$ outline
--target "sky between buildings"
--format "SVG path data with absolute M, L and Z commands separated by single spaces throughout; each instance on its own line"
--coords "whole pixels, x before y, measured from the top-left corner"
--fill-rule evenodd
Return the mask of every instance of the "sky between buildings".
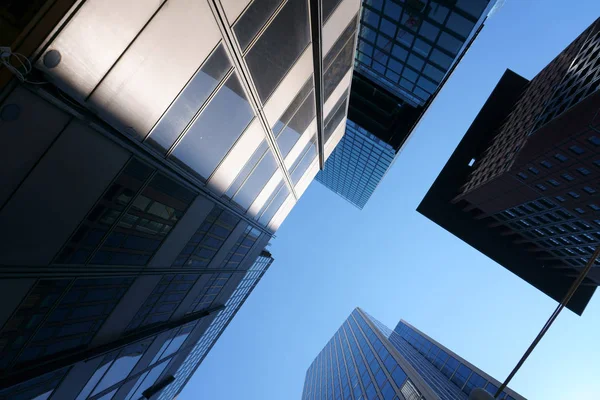
M 405 149 L 363 210 L 359 211 L 314 181 L 279 231 L 270 248 L 276 261 L 180 395 L 178 400 L 217 400 L 222 399 L 265 400 L 300 399 L 307 367 L 354 308 L 359 306 L 391 328 L 402 318 L 502 382 L 557 305 L 554 301 L 416 212 L 416 208 L 507 67 L 530 79 L 600 15 L 600 0 L 507 0 L 503 7 L 489 19 L 479 37 L 436 99 Z M 512 382 L 510 387 L 530 399 L 600 399 L 600 349 L 597 345 L 600 331 L 600 294 L 596 294 L 581 318 L 566 309 Z

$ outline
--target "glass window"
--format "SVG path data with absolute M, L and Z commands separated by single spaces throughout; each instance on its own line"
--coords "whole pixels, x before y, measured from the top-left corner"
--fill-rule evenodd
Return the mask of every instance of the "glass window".
M 401 73 L 403 68 L 403 64 L 393 59 L 391 59 L 388 64 L 388 68 L 389 68 L 397 74 L 399 74 Z
M 365 40 L 374 44 L 377 38 L 377 33 L 372 29 L 367 26 L 363 25 L 360 28 L 360 37 Z
M 555 154 L 554 158 L 555 158 L 560 161 L 563 162 L 567 161 L 568 159 L 569 158 L 560 153 L 556 153 L 558 154 Z
M 294 145 L 308 127 L 315 115 L 315 104 L 314 93 L 311 92 L 286 126 L 280 132 L 277 137 L 277 143 L 283 157 L 287 156 Z
M 346 105 L 348 97 L 346 96 L 342 96 L 335 105 L 333 109 L 325 119 L 324 124 L 324 142 L 327 143 L 327 142 L 344 117 L 346 113 Z
M 431 1 L 430 4 L 431 6 L 429 10 L 428 16 L 433 20 L 441 24 L 444 24 L 444 22 L 448 14 L 449 10 L 449 9 L 445 7 L 440 5 L 439 2 L 435 2 Z
M 313 162 L 317 155 L 316 147 L 313 138 L 308 144 L 306 149 L 301 153 L 301 157 L 290 170 L 292 171 L 291 176 L 292 181 L 295 186 L 302 177 L 308 168 Z
M 130 391 L 125 400 L 137 400 L 141 398 L 143 392 L 155 384 L 157 380 L 169 363 L 170 362 L 166 361 L 156 366 L 149 371 L 141 375 L 134 386 Z
M 468 37 L 475 24 L 475 23 L 469 20 L 454 12 L 452 12 L 447 22 L 447 27 L 451 30 L 457 33 L 465 38 Z
M 435 63 L 442 68 L 447 70 L 451 65 L 453 61 L 453 58 L 440 51 L 437 49 L 433 49 L 430 59 L 430 61 L 434 62 Z
M 574 177 L 569 174 L 565 174 L 567 173 L 561 175 L 561 177 L 567 181 L 570 182 L 574 180 Z
M 367 8 L 363 8 L 363 15 L 362 19 L 364 23 L 371 25 L 373 28 L 377 29 L 379 25 L 379 22 L 380 18 L 377 13 L 376 13 L 372 11 Z
M 574 145 L 569 148 L 571 152 L 576 153 L 574 154 L 580 155 L 584 153 L 584 151 L 580 146 Z
M 394 21 L 396 21 L 400 19 L 400 14 L 402 10 L 400 6 L 393 2 L 394 1 L 389 1 L 389 0 L 385 2 L 384 10 L 384 14 L 390 18 Z
M 590 171 L 586 168 L 582 167 L 579 168 L 577 168 L 577 171 L 581 174 L 585 176 L 589 175 L 592 172 Z
M 279 187 L 275 192 L 275 195 L 270 203 L 267 203 L 264 208 L 258 219 L 261 224 L 268 224 L 279 209 L 283 203 L 288 197 L 290 193 L 288 187 L 282 182 Z
M 437 89 L 437 85 L 429 80 L 422 76 L 418 80 L 417 84 L 429 92 L 432 93 Z
M 407 79 L 415 83 L 418 77 L 418 73 L 413 70 L 409 68 L 404 68 L 403 73 L 402 71 L 402 76 Z
M 404 383 L 407 377 L 406 373 L 398 366 L 397 366 L 391 374 L 392 378 L 398 387 L 401 387 L 403 383 Z
M 392 38 L 394 38 L 395 37 L 397 25 L 391 22 L 385 18 L 383 18 L 381 22 L 380 31 Z
M 416 39 L 413 49 L 416 52 L 424 57 L 428 57 L 430 50 L 431 52 L 431 46 L 420 39 Z
M 249 208 L 268 181 L 273 175 L 277 169 L 278 165 L 270 150 L 266 150 L 262 159 L 244 183 L 241 189 L 234 195 L 233 200 L 245 208 Z
M 419 34 L 432 42 L 435 42 L 440 31 L 439 28 L 438 28 L 431 24 L 426 21 L 423 21 L 420 28 L 419 33 Z
M 340 2 L 342 0 L 322 0 L 322 5 L 323 21 L 324 25 L 326 22 L 333 13 Z
M 404 61 L 408 55 L 408 51 L 403 47 L 399 45 L 394 45 L 392 49 L 392 55 L 401 61 Z
M 460 49 L 462 45 L 462 41 L 449 34 L 445 32 L 442 32 L 438 41 L 438 45 L 444 49 L 455 55 L 457 54 Z
M 386 72 L 386 77 L 394 83 L 397 83 L 399 79 L 399 75 L 391 70 L 389 68 Z
M 462 364 L 461 364 L 456 371 L 454 375 L 451 380 L 460 388 L 462 388 L 466 382 L 472 372 L 471 369 Z
M 209 177 L 244 130 L 254 117 L 252 110 L 236 75 L 233 74 L 208 105 L 173 151 L 172 157 L 205 179 Z
M 359 40 L 358 45 L 358 49 L 365 54 L 370 57 L 373 55 L 373 46 L 367 43 L 362 40 Z
M 216 49 L 196 73 L 162 118 L 158 122 L 152 130 L 148 139 L 148 143 L 164 153 L 171 147 L 200 108 L 205 102 L 208 97 L 231 68 L 231 63 L 224 49 L 223 45 L 219 45 Z
M 268 98 L 288 71 L 310 42 L 310 32 L 308 20 L 308 3 L 304 0 L 289 0 L 272 22 L 249 51 L 245 58 L 262 102 L 265 103 Z
M 414 34 L 410 33 L 403 29 L 398 29 L 398 32 L 396 38 L 397 41 L 403 44 L 407 47 L 411 47 L 414 40 Z
M 592 136 L 588 138 L 588 141 L 596 146 L 600 146 L 600 138 L 596 136 Z
M 325 72 L 328 69 L 349 40 L 353 40 L 355 35 L 357 23 L 356 19 L 352 19 L 350 22 L 336 40 L 334 44 L 323 58 L 323 65 L 322 67 Z M 373 36 L 373 39 L 368 39 L 373 42 L 376 34 L 372 30 L 368 28 L 363 26 L 364 30 L 372 32 Z M 312 83 L 310 83 L 310 84 L 312 88 Z M 308 83 L 304 84 L 307 85 Z
M 450 378 L 456 369 L 458 367 L 459 363 L 455 358 L 451 357 L 449 357 L 446 363 L 441 370 L 443 374 Z
M 378 49 L 376 49 L 374 53 L 374 60 L 382 64 L 387 64 L 389 57 L 381 51 Z
M 551 163 L 548 161 L 544 160 L 540 162 L 541 165 L 548 169 L 552 167 L 552 163 Z
M 337 56 L 330 66 L 325 72 L 323 78 L 323 89 L 325 102 L 329 98 L 344 76 L 348 72 L 352 65 L 354 56 L 354 43 L 352 38 L 350 38 L 343 47 L 343 49 Z
M 479 18 L 485 9 L 487 5 L 489 0 L 458 0 L 456 6 L 462 10 L 463 10 L 475 17 Z

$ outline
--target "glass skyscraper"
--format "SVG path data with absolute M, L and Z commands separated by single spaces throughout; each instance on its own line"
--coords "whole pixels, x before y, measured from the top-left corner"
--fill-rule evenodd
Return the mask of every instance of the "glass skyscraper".
M 493 378 L 404 321 L 400 321 L 393 331 L 357 307 L 351 314 L 309 367 L 306 376 L 302 400 L 338 399 L 365 400 L 381 399 L 386 400 L 454 400 L 467 399 L 473 388 L 483 388 L 494 395 L 501 383 Z M 508 388 L 497 398 L 507 400 L 525 400 L 522 396 Z
M 12 43 L 10 60 L 23 60 L 12 80 L 7 68 L 0 68 L 0 126 L 7 151 L 0 161 L 4 177 L 0 189 L 0 289 L 4 296 L 0 312 L 0 400 L 107 400 L 172 399 L 179 393 L 274 259 L 265 247 L 344 134 L 360 4 L 357 0 L 165 0 L 66 0 L 36 10 L 14 7 L 8 10 L 15 24 L 0 27 Z
M 348 133 L 325 165 L 325 169 L 317 174 L 317 180 L 359 208 L 363 207 L 392 163 L 386 158 L 373 157 L 370 148 L 383 145 L 373 137 L 383 140 L 386 151 L 393 150 L 394 156 L 398 154 L 433 99 L 473 41 L 495 2 L 488 0 L 406 0 L 364 0 L 362 10 L 355 61 L 354 81 L 350 98 L 349 119 L 354 124 L 348 126 Z M 371 168 L 384 169 L 384 173 L 371 174 Z M 355 139 L 350 140 L 350 131 Z M 346 165 L 342 160 L 351 160 Z

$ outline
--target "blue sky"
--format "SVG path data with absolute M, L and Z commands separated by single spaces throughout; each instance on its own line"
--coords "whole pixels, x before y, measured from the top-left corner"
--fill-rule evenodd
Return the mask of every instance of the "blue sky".
M 306 370 L 314 358 L 355 307 L 359 306 L 393 329 L 401 317 L 498 379 L 503 381 L 556 306 L 555 302 L 469 246 L 417 213 L 415 209 L 505 70 L 509 68 L 530 79 L 595 19 L 600 15 L 600 1 L 507 0 L 504 6 L 489 20 L 478 38 L 428 112 L 407 146 L 364 209 L 359 211 L 314 181 L 278 232 L 270 248 L 276 261 L 216 344 L 178 399 L 211 399 L 278 400 L 300 398 Z M 600 399 L 600 352 L 597 335 L 600 330 L 600 295 L 595 295 L 581 318 L 565 310 L 512 382 L 511 387 L 529 399 Z

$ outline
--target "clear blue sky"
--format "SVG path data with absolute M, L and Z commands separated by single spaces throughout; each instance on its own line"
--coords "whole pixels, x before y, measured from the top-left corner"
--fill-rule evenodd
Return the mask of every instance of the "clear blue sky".
M 504 6 L 489 20 L 478 38 L 432 106 L 405 149 L 364 209 L 359 211 L 314 181 L 278 232 L 271 248 L 275 262 L 180 395 L 179 400 L 271 400 L 300 399 L 307 367 L 354 308 L 358 305 L 391 328 L 403 318 L 502 382 L 556 306 L 555 302 L 469 246 L 417 213 L 415 209 L 505 70 L 509 68 L 530 79 L 595 19 L 600 15 L 600 0 L 507 0 Z M 567 310 L 563 313 L 512 382 L 511 387 L 529 399 L 600 399 L 600 348 L 597 343 L 600 327 L 600 296 L 598 292 L 581 318 Z

